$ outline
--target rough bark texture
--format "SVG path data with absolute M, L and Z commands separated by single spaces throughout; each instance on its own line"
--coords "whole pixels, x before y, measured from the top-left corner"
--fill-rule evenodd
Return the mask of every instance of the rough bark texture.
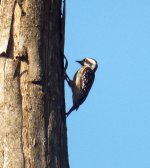
M 64 67 L 63 63 L 64 33 L 64 28 L 62 31 L 62 27 L 63 20 L 61 16 L 61 8 L 62 2 L 59 0 L 1 0 L 0 3 L 0 119 L 1 123 L 0 132 L 0 168 L 69 168 L 67 146 L 67 137 L 65 112 L 64 89 Z

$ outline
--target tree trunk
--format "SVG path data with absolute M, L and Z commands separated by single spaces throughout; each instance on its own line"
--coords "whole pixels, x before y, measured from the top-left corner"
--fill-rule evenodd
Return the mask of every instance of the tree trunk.
M 63 60 L 64 36 L 64 19 L 61 15 L 62 2 L 58 0 L 1 0 L 0 3 L 0 119 L 1 123 L 0 132 L 0 167 L 7 168 L 69 168 L 67 145 L 67 136 L 65 111 L 64 88 L 64 64 Z

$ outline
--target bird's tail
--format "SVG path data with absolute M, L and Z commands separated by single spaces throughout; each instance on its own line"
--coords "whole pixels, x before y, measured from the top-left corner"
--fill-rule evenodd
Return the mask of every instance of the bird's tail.
M 72 111 L 76 109 L 76 107 L 72 106 L 70 110 L 66 113 L 66 117 L 68 117 Z

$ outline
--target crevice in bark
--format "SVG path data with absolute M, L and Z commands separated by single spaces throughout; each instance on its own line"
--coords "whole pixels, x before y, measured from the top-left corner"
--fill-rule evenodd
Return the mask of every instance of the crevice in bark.
M 0 57 L 7 58 L 8 58 L 8 54 L 7 56 L 5 52 L 2 52 L 0 55 Z
M 25 16 L 26 14 L 24 7 L 25 1 L 26 0 L 17 0 L 18 2 L 18 4 L 21 10 L 21 16 Z
M 16 5 L 16 0 L 13 7 L 13 12 L 11 21 L 9 38 L 7 47 L 6 54 L 9 58 L 13 58 L 14 46 L 13 48 L 14 44 L 14 13 Z

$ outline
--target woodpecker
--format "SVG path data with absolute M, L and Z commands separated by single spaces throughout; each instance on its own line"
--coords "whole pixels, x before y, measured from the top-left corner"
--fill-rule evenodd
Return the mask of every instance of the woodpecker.
M 65 74 L 65 78 L 72 90 L 73 105 L 70 109 L 66 114 L 67 118 L 73 110 L 78 110 L 79 106 L 84 102 L 87 97 L 92 86 L 95 78 L 95 73 L 98 67 L 97 61 L 91 58 L 86 58 L 80 61 L 75 61 L 82 65 L 82 66 L 75 74 L 73 80 L 70 80 L 70 79 L 66 73 Z

